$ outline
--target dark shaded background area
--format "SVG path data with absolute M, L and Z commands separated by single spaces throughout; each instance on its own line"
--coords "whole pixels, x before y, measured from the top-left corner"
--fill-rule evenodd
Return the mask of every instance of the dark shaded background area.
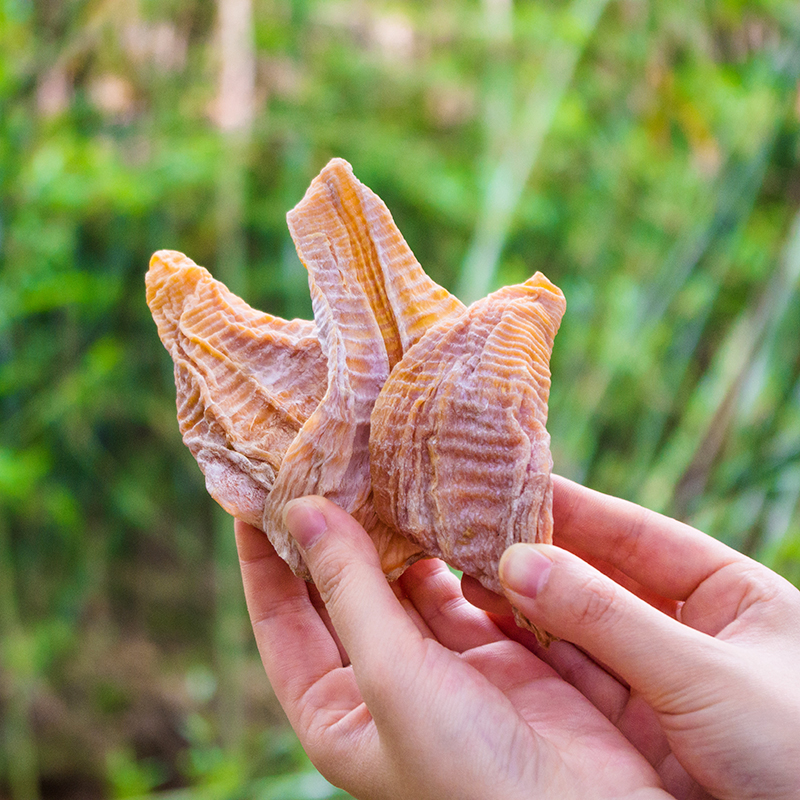
M 181 249 L 257 307 L 282 316 L 311 316 L 305 277 L 283 218 L 330 156 L 342 156 L 385 201 L 428 274 L 467 301 L 540 270 L 563 288 L 569 305 L 554 353 L 550 425 L 557 472 L 687 520 L 800 582 L 800 14 L 793 0 L 646 3 L 638 0 L 397 0 L 0 0 L 0 799 L 123 798 L 343 798 L 316 774 L 287 728 L 261 671 L 244 614 L 230 520 L 206 497 L 200 472 L 178 437 L 171 366 L 144 303 L 143 276 L 153 250 Z

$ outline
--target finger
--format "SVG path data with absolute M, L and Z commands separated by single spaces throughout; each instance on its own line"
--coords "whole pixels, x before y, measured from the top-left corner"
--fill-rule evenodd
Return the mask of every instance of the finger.
M 462 580 L 462 591 L 469 602 L 485 610 L 493 621 L 505 635 L 520 643 L 558 671 L 560 675 L 574 685 L 608 716 L 614 718 L 614 705 L 604 698 L 607 688 L 613 698 L 627 699 L 629 689 L 607 665 L 599 663 L 587 654 L 570 644 L 557 642 L 551 647 L 543 647 L 532 632 L 520 627 L 513 615 L 511 605 L 506 597 L 501 597 L 483 587 L 476 579 L 463 575 Z M 652 606 L 675 618 L 676 602 L 655 596 L 615 569 L 601 563 L 598 569 L 621 585 L 648 602 Z M 618 686 L 622 694 L 617 691 Z
M 415 648 L 424 640 L 414 622 L 410 619 L 394 594 L 382 571 L 375 547 L 363 528 L 349 515 L 329 501 L 319 497 L 306 497 L 287 503 L 284 512 L 285 525 L 297 542 L 341 641 L 350 658 L 364 699 L 375 717 L 383 710 L 387 694 L 383 689 L 388 684 L 401 685 L 407 677 L 406 664 L 414 661 Z
M 587 555 L 575 548 L 566 547 L 567 549 L 654 607 L 671 616 L 677 618 L 679 608 L 683 605 L 682 601 L 662 597 L 607 563 Z M 479 581 L 471 576 L 464 574 L 461 580 L 462 595 L 468 602 L 494 616 L 513 616 L 512 608 L 506 597 L 495 593 L 482 586 Z
M 515 544 L 505 552 L 500 563 L 500 577 L 511 603 L 535 624 L 561 638 L 574 643 L 609 668 L 656 706 L 683 686 L 687 687 L 713 667 L 719 642 L 680 623 L 647 604 L 571 553 L 551 545 Z
M 502 617 L 495 619 L 496 623 L 507 636 L 522 644 L 555 670 L 559 676 L 575 687 L 607 717 L 615 723 L 622 713 L 630 695 L 629 688 L 600 666 L 588 655 L 570 642 L 564 641 L 556 641 L 545 647 L 540 644 L 533 633 L 525 629 L 518 627 L 513 617 Z
M 434 640 L 437 638 L 428 626 L 411 601 L 405 597 L 399 598 L 402 606 L 411 621 L 414 623 L 422 637 Z
M 390 584 L 393 592 L 402 606 L 409 618 L 415 625 L 423 638 L 435 639 L 435 636 L 412 602 L 408 597 L 401 584 L 401 580 L 396 580 Z
M 555 641 L 545 648 L 540 644 L 533 633 L 517 626 L 513 617 L 504 616 L 495 619 L 495 623 L 510 638 L 522 644 L 541 660 L 555 670 L 562 679 L 573 686 L 616 726 L 620 731 L 645 757 L 654 766 L 658 766 L 669 751 L 669 746 L 655 714 L 639 696 L 632 697 L 629 688 L 579 648 L 567 641 Z
M 554 542 L 560 546 L 571 550 L 576 548 L 591 558 L 605 561 L 653 592 L 667 598 L 684 600 L 713 572 L 743 557 L 733 549 L 689 526 L 626 501 L 591 490 L 554 474 Z
M 326 675 L 344 665 L 338 647 L 312 602 L 305 581 L 296 577 L 277 554 L 264 533 L 237 519 L 235 530 L 246 601 L 256 640 L 267 675 L 278 699 L 294 726 L 302 710 L 302 700 L 309 688 Z M 350 692 L 354 704 L 361 701 Z
M 595 568 L 632 593 L 652 606 L 674 618 L 678 618 L 678 610 L 683 604 L 683 600 L 678 600 L 660 595 L 649 587 L 643 585 L 617 567 L 601 559 L 590 555 L 575 547 L 568 546 L 564 548 Z
M 623 734 L 642 754 L 651 764 L 659 768 L 671 752 L 671 747 L 656 712 L 639 694 L 631 694 L 617 720 L 612 720 Z
M 464 597 L 471 604 L 489 613 L 499 616 L 512 616 L 513 611 L 506 597 L 487 589 L 476 579 L 464 573 L 461 580 L 461 590 Z
M 534 633 L 519 626 L 513 614 L 512 607 L 507 598 L 496 594 L 485 588 L 475 579 L 465 574 L 462 578 L 462 591 L 468 602 L 486 611 L 496 626 L 508 637 L 522 644 L 538 657 L 556 669 L 560 676 L 575 686 L 607 716 L 614 721 L 629 693 L 629 687 L 605 664 L 601 664 L 572 644 L 557 642 L 551 647 L 543 647 Z M 675 618 L 678 603 L 652 594 L 618 570 L 601 562 L 596 568 L 653 606 Z
M 556 669 L 560 676 L 575 686 L 609 717 L 614 718 L 613 708 L 603 698 L 605 687 L 612 687 L 604 678 L 608 678 L 616 686 L 609 689 L 614 697 L 623 697 L 615 691 L 618 686 L 626 699 L 630 688 L 608 665 L 600 662 L 571 643 L 557 641 L 551 646 L 542 644 L 531 630 L 520 627 L 508 600 L 484 588 L 478 581 L 465 575 L 462 579 L 465 597 L 473 604 L 485 609 L 494 623 L 506 636 L 523 645 L 542 660 Z M 594 680 L 594 676 L 602 676 L 598 683 Z
M 336 632 L 327 610 L 317 588 L 311 583 L 307 583 L 307 588 L 310 600 L 316 611 L 332 638 L 336 644 L 343 666 L 349 666 L 350 662 L 349 657 Z
M 401 576 L 400 581 L 403 590 L 435 637 L 444 646 L 456 652 L 461 652 L 506 638 L 484 612 L 469 603 L 462 595 L 459 580 L 442 561 L 427 559 L 413 565 Z

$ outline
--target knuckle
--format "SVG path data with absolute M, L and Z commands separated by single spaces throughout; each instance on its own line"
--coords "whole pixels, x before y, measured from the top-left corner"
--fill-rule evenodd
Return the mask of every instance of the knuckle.
M 573 621 L 578 627 L 595 627 L 603 625 L 608 625 L 615 615 L 616 607 L 616 594 L 612 586 L 597 576 L 592 576 L 586 582 L 572 611 Z
M 623 570 L 630 564 L 635 563 L 638 559 L 644 533 L 651 528 L 655 514 L 647 508 L 637 508 L 626 528 L 620 530 L 612 552 L 611 563 L 618 565 Z
M 327 606 L 348 592 L 348 588 L 353 580 L 353 566 L 339 553 L 337 548 L 329 548 L 324 551 L 316 554 L 313 563 L 309 565 L 315 585 L 319 591 L 323 603 Z
M 796 591 L 785 579 L 777 575 L 760 563 L 747 561 L 733 566 L 737 573 L 736 578 L 739 582 L 741 595 L 737 610 L 738 616 L 748 612 L 752 614 L 757 613 L 766 616 L 774 615 L 778 617 L 785 616 L 787 612 L 793 605 L 797 605 Z

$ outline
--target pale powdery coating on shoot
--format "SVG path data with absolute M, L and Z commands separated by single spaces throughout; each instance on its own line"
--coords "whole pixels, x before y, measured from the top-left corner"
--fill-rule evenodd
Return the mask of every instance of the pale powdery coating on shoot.
M 300 204 L 289 215 L 289 225 L 301 259 L 307 268 L 316 322 L 284 320 L 253 310 L 183 254 L 162 250 L 153 256 L 147 278 L 148 301 L 162 339 L 175 364 L 179 422 L 184 439 L 205 474 L 208 491 L 228 512 L 264 530 L 296 574 L 309 577 L 299 552 L 283 526 L 280 513 L 287 500 L 308 494 L 324 495 L 355 516 L 373 537 L 386 575 L 396 577 L 424 552 L 379 520 L 373 507 L 369 473 L 369 419 L 375 400 L 393 365 L 434 321 L 460 312 L 464 305 L 424 274 L 381 200 L 355 179 L 348 164 L 337 158 L 314 181 Z
M 538 273 L 523 285 L 503 289 L 468 308 L 424 274 L 381 200 L 354 177 L 348 163 L 334 158 L 313 182 L 302 201 L 288 215 L 289 229 L 308 274 L 315 321 L 288 321 L 253 310 L 183 254 L 161 250 L 153 256 L 147 278 L 147 298 L 162 340 L 175 364 L 179 424 L 185 441 L 204 472 L 209 493 L 230 513 L 264 530 L 295 573 L 308 579 L 308 570 L 280 518 L 286 501 L 307 494 L 324 495 L 355 516 L 373 537 L 385 573 L 392 579 L 421 556 L 438 555 L 498 591 L 497 568 L 501 552 L 514 541 L 550 541 L 552 526 L 549 438 L 545 429 L 549 383 L 549 357 L 564 307 L 563 294 Z
M 284 453 L 324 394 L 326 383 L 326 363 L 312 322 L 300 320 L 286 321 L 252 309 L 183 254 L 161 250 L 152 257 L 147 279 L 147 299 L 161 338 L 174 362 L 179 424 L 183 439 L 204 472 L 209 493 L 230 513 L 260 527 L 264 505 L 279 471 Z
M 552 462 L 545 425 L 550 384 L 549 357 L 565 306 L 564 295 L 539 272 L 523 285 L 504 288 L 473 305 L 454 321 L 433 327 L 404 357 L 384 386 L 372 414 L 371 469 L 376 508 L 381 518 L 432 554 L 480 580 L 488 588 L 499 593 L 498 564 L 503 551 L 514 542 L 550 542 L 552 538 Z

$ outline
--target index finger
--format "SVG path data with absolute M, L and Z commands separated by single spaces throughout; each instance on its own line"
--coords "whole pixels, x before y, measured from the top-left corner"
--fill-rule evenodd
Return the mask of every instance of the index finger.
M 350 515 L 330 501 L 320 497 L 310 496 L 289 501 L 284 510 L 284 520 L 288 530 L 298 545 L 345 650 L 349 654 L 358 689 L 376 725 L 385 730 L 395 729 L 408 721 L 417 688 L 414 683 L 430 649 L 424 633 L 399 601 L 383 572 L 375 546 L 362 526 Z
M 735 550 L 690 526 L 627 501 L 589 489 L 560 476 L 553 475 L 554 493 L 554 544 L 607 563 L 662 597 L 678 600 L 686 600 L 699 585 L 717 570 L 744 557 Z

